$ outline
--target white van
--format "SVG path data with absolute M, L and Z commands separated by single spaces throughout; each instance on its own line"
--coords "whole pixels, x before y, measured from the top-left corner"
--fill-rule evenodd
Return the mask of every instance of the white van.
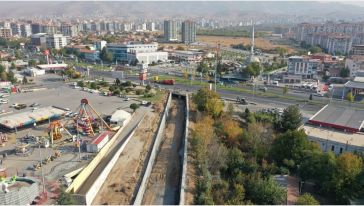
M 271 83 L 275 86 L 279 86 L 279 82 L 278 81 L 274 81 Z

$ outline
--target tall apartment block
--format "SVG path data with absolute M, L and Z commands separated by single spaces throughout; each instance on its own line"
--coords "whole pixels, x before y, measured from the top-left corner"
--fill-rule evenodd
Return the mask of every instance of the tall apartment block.
M 165 20 L 164 23 L 164 35 L 165 41 L 169 42 L 178 41 L 177 34 L 177 25 L 176 21 L 172 20 Z
M 182 23 L 182 42 L 186 44 L 192 43 L 196 41 L 196 23 L 192 21 L 188 20 Z

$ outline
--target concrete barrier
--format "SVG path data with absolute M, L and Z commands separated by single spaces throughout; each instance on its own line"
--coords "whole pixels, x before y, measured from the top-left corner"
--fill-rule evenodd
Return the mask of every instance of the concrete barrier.
M 112 145 L 113 145 L 118 138 L 118 137 L 126 126 L 128 124 L 126 124 L 118 130 L 113 137 L 99 152 L 95 157 L 80 173 L 74 180 L 70 186 L 66 189 L 66 192 L 71 193 L 76 193 L 85 181 L 97 166 L 101 161 L 107 154 Z M 134 116 L 132 115 L 131 119 Z
M 182 168 L 182 172 L 180 184 L 180 194 L 179 205 L 184 205 L 185 201 L 185 195 L 186 183 L 187 171 L 187 167 L 188 149 L 187 151 L 188 145 L 188 139 L 189 129 L 188 131 L 189 123 L 189 101 L 188 94 L 186 94 L 185 99 L 185 107 L 186 105 L 185 112 L 185 123 L 184 138 L 183 145 Z
M 145 171 L 140 185 L 134 201 L 134 205 L 141 205 L 142 203 L 143 196 L 147 186 L 149 177 L 152 171 L 153 166 L 159 149 L 165 127 L 166 120 L 168 116 L 168 114 L 172 99 L 172 93 L 169 93 L 169 94 L 165 108 L 157 131 L 157 134 L 154 139 L 153 145 Z
M 103 183 L 104 183 L 110 172 L 114 166 L 118 159 L 120 155 L 126 146 L 133 135 L 134 135 L 135 131 L 143 120 L 145 116 L 145 114 L 143 117 L 124 142 L 116 152 L 110 161 L 102 171 L 85 195 L 86 205 L 91 205 L 95 197 L 101 188 Z

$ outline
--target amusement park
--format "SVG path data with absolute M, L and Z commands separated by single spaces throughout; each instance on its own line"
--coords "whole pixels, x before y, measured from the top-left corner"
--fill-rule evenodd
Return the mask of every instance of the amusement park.
M 54 201 L 66 187 L 70 185 L 79 172 L 95 158 L 103 147 L 114 138 L 118 138 L 115 134 L 127 126 L 133 115 L 133 111 L 127 107 L 125 102 L 110 104 L 105 100 L 113 101 L 113 97 L 92 96 L 86 92 L 86 98 L 80 98 L 79 90 L 72 99 L 64 103 L 64 99 L 61 95 L 58 100 L 52 100 L 52 96 L 48 96 L 46 100 L 41 105 L 54 105 L 42 107 L 28 111 L 16 112 L 9 115 L 1 116 L 0 121 L 0 182 L 1 186 L 0 205 L 45 204 L 55 203 Z M 94 107 L 88 99 L 92 99 L 98 107 Z M 71 110 L 67 107 L 76 108 Z M 132 99 L 128 104 L 134 101 Z

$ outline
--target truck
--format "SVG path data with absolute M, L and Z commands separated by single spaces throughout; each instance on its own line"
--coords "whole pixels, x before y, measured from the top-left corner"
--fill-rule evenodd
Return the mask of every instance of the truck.
M 164 80 L 156 81 L 156 83 L 167 85 L 174 85 L 175 84 L 175 80 L 171 79 L 167 79 L 169 80 Z

